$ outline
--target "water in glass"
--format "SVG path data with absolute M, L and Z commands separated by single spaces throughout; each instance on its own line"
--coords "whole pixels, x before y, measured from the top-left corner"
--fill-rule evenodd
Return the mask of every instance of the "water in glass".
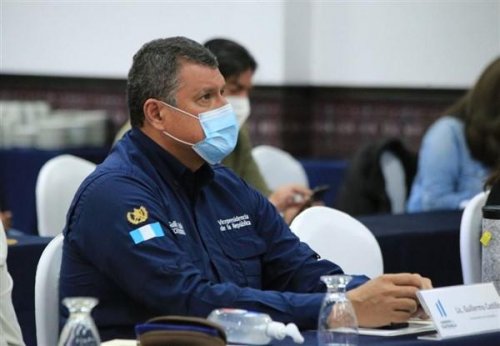
M 346 289 L 347 285 L 351 279 L 351 276 L 345 275 L 334 275 L 332 276 L 322 276 L 321 279 L 327 286 L 327 291 L 320 310 L 318 322 L 318 329 L 317 333 L 319 345 L 340 346 L 353 346 L 358 344 L 358 324 L 354 309 L 351 303 L 346 296 Z
M 68 308 L 70 315 L 61 333 L 58 346 L 100 346 L 100 338 L 95 324 L 91 316 L 91 310 L 97 305 L 98 301 L 96 298 L 88 297 L 73 297 L 63 299 L 63 304 Z

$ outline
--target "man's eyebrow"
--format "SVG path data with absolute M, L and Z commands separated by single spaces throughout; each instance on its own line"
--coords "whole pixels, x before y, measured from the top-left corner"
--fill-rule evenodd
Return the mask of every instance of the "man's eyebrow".
M 217 87 L 203 87 L 205 88 L 201 88 L 197 94 L 200 95 L 206 94 L 209 93 L 215 93 L 219 91 L 217 90 L 221 90 Z M 221 88 L 224 89 L 225 85 Z

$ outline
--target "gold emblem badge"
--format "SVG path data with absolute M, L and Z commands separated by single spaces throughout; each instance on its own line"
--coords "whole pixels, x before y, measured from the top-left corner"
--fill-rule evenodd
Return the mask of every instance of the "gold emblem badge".
M 148 212 L 145 207 L 141 206 L 140 208 L 134 208 L 132 212 L 128 212 L 126 216 L 128 221 L 133 224 L 136 225 L 145 221 L 148 219 Z

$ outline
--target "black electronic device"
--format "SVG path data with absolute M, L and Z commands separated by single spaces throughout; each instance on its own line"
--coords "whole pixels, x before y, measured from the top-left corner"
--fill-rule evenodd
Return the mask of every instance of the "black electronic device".
M 325 194 L 331 188 L 330 185 L 324 184 L 326 185 L 319 185 L 312 189 L 312 194 L 310 198 L 312 202 L 317 201 L 322 201 Z

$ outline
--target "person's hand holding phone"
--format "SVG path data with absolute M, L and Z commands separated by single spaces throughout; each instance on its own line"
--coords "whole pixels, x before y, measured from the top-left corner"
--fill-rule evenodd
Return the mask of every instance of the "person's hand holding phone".
M 282 186 L 274 191 L 269 197 L 270 202 L 275 205 L 278 210 L 283 216 L 288 225 L 291 221 L 297 214 L 304 204 L 309 200 L 312 195 L 312 191 L 308 188 L 302 185 L 296 184 L 288 184 Z
M 326 185 L 319 185 L 315 187 L 312 191 L 311 200 L 313 202 L 323 202 L 323 199 L 326 192 L 331 189 L 330 185 L 324 184 Z
M 319 185 L 313 189 L 311 194 L 308 199 L 305 200 L 300 208 L 296 213 L 294 217 L 299 214 L 299 213 L 312 206 L 320 206 L 324 205 L 323 198 L 324 198 L 324 194 L 330 189 L 330 185 Z
M 311 190 L 301 185 L 295 184 L 288 184 L 290 185 L 285 185 L 277 189 L 269 198 L 269 199 L 282 214 L 286 222 L 290 224 L 293 219 L 297 215 L 304 210 L 315 205 L 324 205 L 323 200 L 324 193 L 330 189 L 330 185 L 320 185 Z

